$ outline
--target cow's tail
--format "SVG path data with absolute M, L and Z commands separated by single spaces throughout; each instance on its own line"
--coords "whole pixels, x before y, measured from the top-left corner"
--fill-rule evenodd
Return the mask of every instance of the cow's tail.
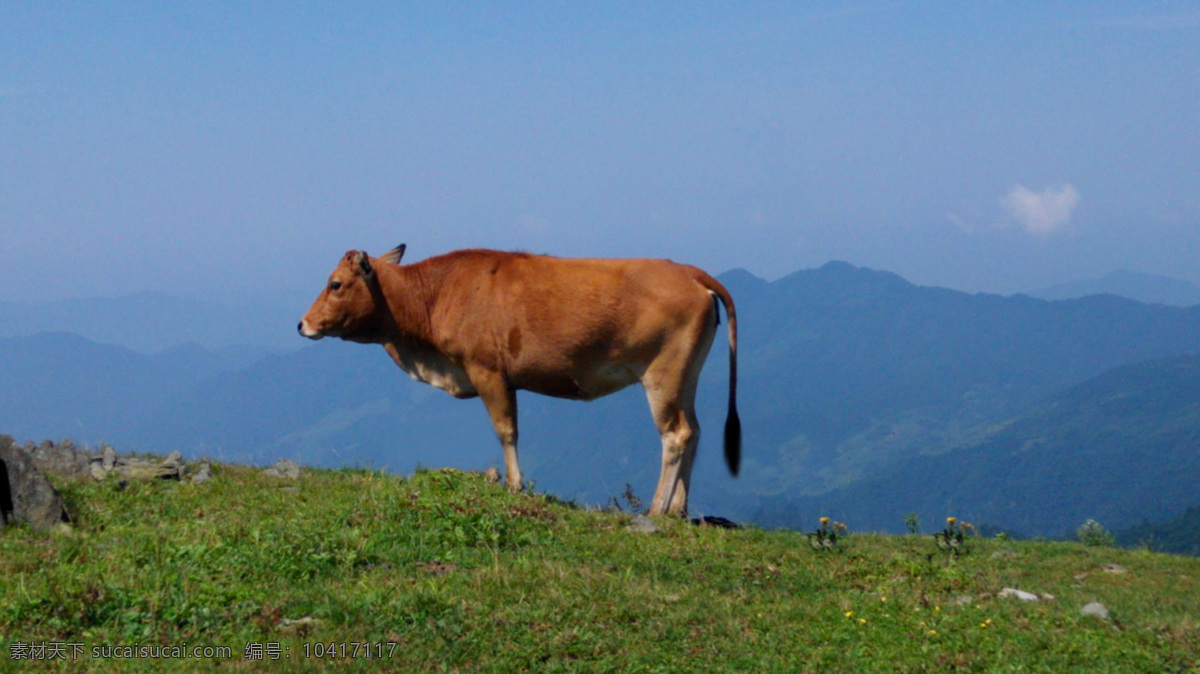
M 729 347 L 729 391 L 727 416 L 724 432 L 724 453 L 729 472 L 736 477 L 740 468 L 741 446 L 741 426 L 736 404 L 737 374 L 737 322 L 735 305 L 729 292 L 721 283 L 707 274 L 701 273 L 697 278 L 698 282 L 717 298 L 724 306 L 728 321 Z

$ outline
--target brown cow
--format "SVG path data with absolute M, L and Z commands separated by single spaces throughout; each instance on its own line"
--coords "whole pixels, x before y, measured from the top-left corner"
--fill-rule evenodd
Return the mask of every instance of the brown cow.
M 436 386 L 459 398 L 481 397 L 504 450 L 507 486 L 516 491 L 523 486 L 517 456 L 516 390 L 522 389 L 555 397 L 592 400 L 641 381 L 663 444 L 662 469 L 650 513 L 686 514 L 689 481 L 699 433 L 694 406 L 698 378 L 720 321 L 716 301 L 723 303 L 729 322 L 730 382 L 724 451 L 729 471 L 736 476 L 740 458 L 740 423 L 736 409 L 736 314 L 732 298 L 722 284 L 700 269 L 661 259 L 570 259 L 486 250 L 456 251 L 409 265 L 400 265 L 403 245 L 376 259 L 360 251 L 347 251 L 297 330 L 311 340 L 329 336 L 357 342 L 382 344 L 395 363 L 414 379 Z

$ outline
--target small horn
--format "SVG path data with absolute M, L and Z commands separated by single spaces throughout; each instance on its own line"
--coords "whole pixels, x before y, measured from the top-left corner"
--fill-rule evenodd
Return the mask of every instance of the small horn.
M 369 280 L 374 279 L 374 271 L 371 265 L 368 257 L 365 252 L 360 251 L 356 251 L 354 255 L 354 261 L 363 277 Z
M 403 243 L 381 256 L 379 259 L 388 264 L 399 265 L 407 247 Z

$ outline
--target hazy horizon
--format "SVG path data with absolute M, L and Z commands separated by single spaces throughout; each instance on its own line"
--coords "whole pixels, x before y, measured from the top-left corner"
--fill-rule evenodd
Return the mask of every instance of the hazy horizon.
M 250 295 L 235 298 L 196 294 L 192 292 L 174 292 L 150 288 L 112 294 L 85 294 L 36 299 L 0 299 L 0 303 L 30 307 L 79 302 L 119 300 L 141 297 L 159 297 L 222 306 L 277 306 L 282 302 L 292 303 L 314 299 L 323 287 L 319 280 L 315 289 L 311 287 L 277 288 Z M 1149 279 L 1187 284 L 1200 292 L 1200 284 L 1184 279 L 1158 274 L 1131 271 L 1126 269 L 1114 269 L 1092 277 L 1075 279 L 1043 286 L 1019 289 L 1009 292 L 991 293 L 1006 296 L 1063 290 L 1068 291 L 1080 286 L 1128 274 Z M 765 282 L 772 283 L 793 274 L 818 269 L 828 264 L 846 263 L 854 267 L 884 272 L 897 273 L 887 269 L 873 268 L 855 264 L 851 261 L 832 259 L 809 267 L 799 268 L 780 275 L 771 277 L 763 276 L 743 267 L 735 267 L 714 272 L 714 276 L 719 277 L 729 272 L 744 271 Z M 943 285 L 919 283 L 899 274 L 906 281 L 919 286 L 940 288 L 972 294 L 977 292 L 988 293 L 993 291 L 981 290 L 975 291 Z M 1135 297 L 1124 295 L 1138 301 L 1147 301 Z

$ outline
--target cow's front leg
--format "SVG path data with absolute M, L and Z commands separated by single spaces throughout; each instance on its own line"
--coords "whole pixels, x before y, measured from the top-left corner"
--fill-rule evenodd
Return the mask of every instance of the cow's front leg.
M 518 462 L 517 444 L 518 436 L 516 396 L 515 390 L 510 389 L 504 377 L 497 373 L 485 370 L 467 372 L 488 412 L 494 429 L 504 451 L 506 471 L 506 485 L 513 492 L 519 492 L 523 486 L 522 477 Z

